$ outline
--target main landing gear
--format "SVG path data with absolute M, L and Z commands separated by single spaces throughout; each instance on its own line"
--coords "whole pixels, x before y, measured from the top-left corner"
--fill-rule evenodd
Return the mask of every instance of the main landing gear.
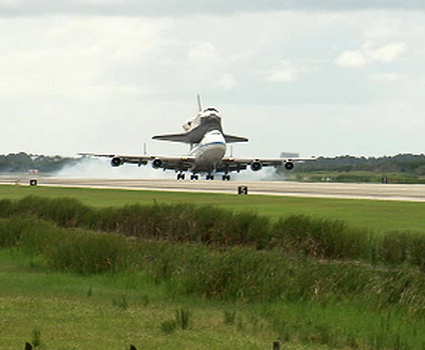
M 185 180 L 185 173 L 181 172 L 178 172 L 177 175 L 177 180 Z M 199 180 L 199 175 L 194 173 L 193 172 L 190 176 L 190 180 Z M 222 180 L 224 181 L 228 181 L 230 180 L 230 176 L 227 172 L 226 174 L 222 175 Z M 214 180 L 214 175 L 210 173 L 206 175 L 206 180 Z

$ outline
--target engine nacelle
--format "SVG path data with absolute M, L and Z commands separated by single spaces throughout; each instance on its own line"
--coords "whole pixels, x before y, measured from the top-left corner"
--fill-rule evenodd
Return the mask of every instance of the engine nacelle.
M 262 169 L 262 163 L 259 161 L 253 161 L 250 166 L 252 171 L 258 171 Z
M 152 167 L 155 169 L 161 168 L 163 164 L 162 160 L 158 158 L 155 158 L 152 162 Z
M 111 159 L 111 165 L 114 167 L 118 167 L 122 165 L 124 163 L 122 158 L 116 157 L 115 157 Z
M 285 163 L 285 169 L 290 171 L 291 170 L 294 168 L 294 163 L 290 161 L 289 161 Z

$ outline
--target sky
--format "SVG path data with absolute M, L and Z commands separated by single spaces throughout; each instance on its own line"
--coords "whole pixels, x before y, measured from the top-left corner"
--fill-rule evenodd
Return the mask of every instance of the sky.
M 353 1 L 331 0 L 251 0 L 239 1 L 217 0 L 201 1 L 183 0 L 0 0 L 0 154 L 23 152 L 36 154 L 76 156 L 79 151 L 135 155 L 143 153 L 145 142 L 150 155 L 179 155 L 188 152 L 188 145 L 150 140 L 153 135 L 183 131 L 182 124 L 197 113 L 196 95 L 200 93 L 204 107 L 214 106 L 220 111 L 225 132 L 250 138 L 249 143 L 233 145 L 233 155 L 243 157 L 277 157 L 282 152 L 296 152 L 303 156 L 377 156 L 425 152 L 425 2 L 421 0 L 361 0 Z

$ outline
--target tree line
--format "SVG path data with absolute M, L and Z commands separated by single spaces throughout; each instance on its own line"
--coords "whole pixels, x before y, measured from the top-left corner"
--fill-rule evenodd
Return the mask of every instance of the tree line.
M 316 161 L 306 162 L 297 165 L 294 171 L 303 172 L 330 171 L 339 172 L 345 172 L 364 171 L 376 173 L 402 173 L 418 175 L 425 175 L 425 155 L 421 154 L 417 155 L 413 154 L 400 154 L 393 156 L 371 157 L 356 157 L 348 155 L 329 158 L 327 157 L 319 157 Z
M 294 172 L 317 172 L 321 171 L 334 172 L 370 172 L 378 174 L 389 173 L 401 173 L 415 175 L 425 175 L 425 155 L 421 154 L 417 155 L 413 154 L 399 154 L 394 156 L 370 157 L 357 157 L 348 155 L 333 157 L 319 157 L 315 161 L 300 163 L 295 167 Z M 81 158 L 64 157 L 59 155 L 51 156 L 28 154 L 24 152 L 6 154 L 0 156 L 0 172 L 7 172 L 11 173 L 18 172 L 27 172 L 31 169 L 36 169 L 40 172 L 45 173 L 51 173 L 59 171 L 65 166 L 74 165 L 80 162 Z M 278 169 L 278 173 L 285 171 Z
M 29 154 L 22 152 L 17 153 L 12 153 L 5 155 L 0 155 L 0 172 L 12 173 L 27 172 L 31 169 L 35 169 L 43 173 L 52 173 L 61 170 L 64 166 L 68 165 L 72 165 L 79 161 L 77 158 L 62 157 L 58 155 L 54 156 L 37 155 Z

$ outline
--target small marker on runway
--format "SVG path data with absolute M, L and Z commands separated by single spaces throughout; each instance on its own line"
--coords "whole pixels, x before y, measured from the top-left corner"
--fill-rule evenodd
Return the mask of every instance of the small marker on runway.
M 241 195 L 247 195 L 248 193 L 248 187 L 246 186 L 238 186 L 238 194 Z

